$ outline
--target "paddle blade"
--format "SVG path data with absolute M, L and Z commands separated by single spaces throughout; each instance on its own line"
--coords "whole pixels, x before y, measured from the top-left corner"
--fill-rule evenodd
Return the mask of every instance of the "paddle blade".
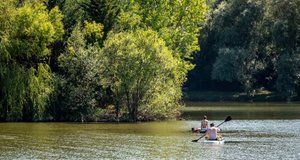
M 197 140 L 192 140 L 192 142 L 198 142 L 198 138 Z
M 231 116 L 228 116 L 225 120 L 224 122 L 227 122 L 233 119 L 232 118 Z

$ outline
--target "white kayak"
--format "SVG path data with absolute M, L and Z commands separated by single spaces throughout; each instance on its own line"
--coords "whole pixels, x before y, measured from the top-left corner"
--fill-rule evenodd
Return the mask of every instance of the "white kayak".
M 215 145 L 216 143 L 216 145 L 220 144 L 224 144 L 225 143 L 225 139 L 224 138 L 221 140 L 204 140 L 203 143 L 206 144 L 211 144 Z

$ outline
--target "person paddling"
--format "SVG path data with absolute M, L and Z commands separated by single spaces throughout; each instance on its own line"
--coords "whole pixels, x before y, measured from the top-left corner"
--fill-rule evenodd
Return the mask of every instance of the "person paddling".
M 218 136 L 218 132 L 220 132 L 220 129 L 217 127 L 215 127 L 214 123 L 211 123 L 209 128 L 207 129 L 205 138 L 211 140 L 221 140 L 222 138 L 219 134 Z

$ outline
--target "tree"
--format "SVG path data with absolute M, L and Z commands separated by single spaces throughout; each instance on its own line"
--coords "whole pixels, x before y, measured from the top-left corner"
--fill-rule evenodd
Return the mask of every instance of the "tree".
M 282 1 L 266 1 L 266 10 L 264 19 L 269 25 L 265 25 L 264 28 L 265 30 L 269 31 L 270 43 L 266 46 L 271 49 L 268 55 L 273 55 L 272 58 L 277 77 L 275 77 L 276 81 L 275 87 L 286 99 L 290 100 L 294 97 L 300 94 L 300 89 L 299 91 L 300 83 L 300 79 L 299 74 L 300 70 L 299 66 L 300 44 L 300 8 L 300 4 L 297 0 L 291 1 L 286 0 Z
M 235 0 L 218 2 L 216 6 L 209 15 L 209 19 L 204 31 L 204 40 L 202 50 L 197 56 L 197 63 L 205 64 L 197 69 L 192 75 L 203 75 L 200 77 L 207 77 L 208 74 L 212 73 L 212 78 L 220 81 L 239 82 L 245 91 L 250 95 L 258 89 L 265 89 L 281 93 L 285 98 L 290 99 L 299 94 L 299 79 L 297 75 L 299 71 L 298 66 L 299 43 L 299 25 L 300 19 L 299 12 L 300 4 L 296 1 L 256 1 Z M 207 72 L 207 70 L 212 70 L 212 72 Z
M 199 49 L 197 38 L 203 22 L 205 18 L 204 15 L 206 8 L 205 2 L 201 0 L 191 1 L 146 1 L 148 2 L 136 0 L 138 1 L 119 1 L 120 12 L 118 19 L 113 28 L 113 33 L 134 33 L 149 29 L 157 33 L 157 36 L 162 39 L 167 47 L 168 47 L 176 62 L 177 71 L 175 76 L 167 81 L 163 80 L 159 81 L 160 87 L 149 88 L 141 90 L 138 94 L 133 90 L 139 90 L 140 90 L 138 86 L 130 86 L 134 89 L 130 89 L 127 83 L 137 81 L 138 83 L 143 76 L 147 79 L 149 73 L 137 74 L 132 73 L 137 77 L 128 77 L 119 75 L 123 78 L 131 78 L 131 80 L 127 80 L 125 84 L 103 85 L 110 87 L 115 95 L 117 111 L 120 105 L 124 105 L 124 101 L 127 100 L 126 106 L 128 110 L 130 119 L 133 121 L 137 121 L 137 115 L 141 115 L 138 109 L 144 110 L 144 113 L 162 115 L 161 117 L 166 117 L 168 111 L 174 115 L 172 111 L 176 111 L 181 94 L 181 87 L 186 78 L 187 72 L 193 68 L 193 66 L 188 60 L 193 52 Z M 146 94 L 152 92 L 153 99 L 148 97 L 149 102 L 145 103 L 142 103 Z M 121 68 L 124 70 L 132 69 L 132 66 L 125 65 Z M 130 48 L 125 52 L 128 54 L 133 54 L 129 52 L 136 52 L 134 49 Z M 106 70 L 114 72 L 117 70 L 106 66 Z M 111 51 L 106 51 L 105 46 L 104 47 L 105 52 L 111 53 L 110 56 L 115 54 Z M 116 47 L 125 45 L 122 39 L 122 45 L 112 45 Z M 171 91 L 168 93 L 163 93 L 159 90 Z M 113 43 L 119 43 L 115 39 Z M 127 99 L 123 100 L 124 93 L 126 98 Z M 140 43 L 137 49 L 142 46 Z M 127 61 L 131 61 L 130 56 Z M 159 98 L 162 102 L 157 102 Z M 174 104 L 173 108 L 172 108 L 170 104 Z M 111 46 L 109 50 L 113 50 Z M 112 83 L 120 83 L 119 81 Z M 143 84 L 143 80 L 139 83 Z M 170 98 L 172 94 L 173 98 Z M 122 85 L 119 87 L 115 86 Z
M 226 63 L 240 63 L 245 65 L 252 61 L 258 61 L 256 58 L 258 53 L 260 53 L 253 45 L 255 37 L 260 36 L 255 33 L 257 22 L 263 15 L 263 6 L 262 2 L 258 1 L 237 0 L 227 1 L 218 0 L 213 2 L 207 16 L 207 22 L 201 31 L 199 38 L 201 49 L 202 50 L 194 55 L 194 63 L 196 63 L 196 68 L 189 73 L 188 89 L 209 90 L 220 90 L 224 91 L 240 90 L 240 88 L 245 88 L 244 82 L 240 82 L 239 79 L 231 79 L 230 82 L 223 79 L 219 79 L 216 77 L 222 77 L 227 75 L 216 75 L 215 63 L 219 63 L 217 71 L 221 68 L 228 68 L 228 66 L 220 66 L 221 64 L 218 59 L 222 57 L 221 61 L 225 60 L 224 53 L 225 50 L 232 53 L 225 56 L 231 55 L 234 57 L 241 56 L 238 50 L 242 50 L 249 54 L 246 62 L 229 62 L 229 58 Z M 247 77 L 251 78 L 250 82 L 253 82 L 251 90 L 256 90 L 253 88 L 257 87 L 256 75 L 261 71 L 252 71 L 255 75 L 248 77 L 249 69 L 243 77 Z M 249 66 L 243 66 L 235 69 L 240 69 L 239 74 L 242 74 L 241 70 L 246 71 L 245 68 L 249 68 Z M 237 51 L 236 56 L 234 55 L 233 51 Z M 255 58 L 251 60 L 250 58 Z
M 90 23 L 86 21 L 84 21 L 84 28 L 83 30 L 87 46 L 89 44 L 99 43 L 97 44 L 101 45 L 102 44 L 101 41 L 102 43 L 103 33 L 104 35 L 103 28 L 104 28 L 102 24 L 97 23 L 94 21 Z
M 49 12 L 42 3 L 33 4 L 28 2 L 18 8 L 14 4 L 5 6 L 1 12 L 5 13 L 1 18 L 1 23 L 7 24 L 5 27 L 1 28 L 0 35 L 1 44 L 0 45 L 1 60 L 0 67 L 0 75 L 1 109 L 1 120 L 42 120 L 46 117 L 45 112 L 45 106 L 48 99 L 48 95 L 53 91 L 52 81 L 52 76 L 51 71 L 46 61 L 51 52 L 48 48 L 49 45 L 62 36 L 63 32 L 63 27 L 61 22 L 62 16 L 58 9 L 59 8 L 54 8 Z M 9 14 L 6 14 L 9 9 Z
M 61 8 L 61 10 L 64 16 L 63 21 L 63 22 L 65 29 L 66 35 L 65 40 L 66 42 L 69 36 L 70 38 L 70 35 L 75 27 L 76 27 L 78 23 L 82 23 L 85 19 L 85 17 L 86 15 L 81 6 L 81 3 L 87 1 L 85 0 L 75 0 L 77 1 L 71 0 L 64 0 L 64 2 Z
M 299 95 L 300 79 L 300 53 L 296 54 L 288 55 L 288 54 L 280 56 L 279 60 L 278 60 L 277 64 L 278 72 L 277 70 L 278 76 L 276 86 L 277 88 L 285 98 L 289 101 L 294 97 L 296 97 L 298 93 Z
M 95 57 L 99 54 L 99 49 L 97 46 L 97 39 L 102 39 L 103 33 L 103 26 L 94 22 L 90 23 L 85 21 L 84 26 L 81 30 L 81 23 L 73 30 L 71 35 L 68 40 L 66 52 L 58 57 L 60 72 L 56 74 L 55 85 L 56 89 L 51 97 L 51 104 L 49 107 L 49 111 L 55 120 L 62 121 L 79 121 L 96 120 L 97 113 L 100 111 L 99 107 L 105 107 L 99 104 L 105 103 L 103 98 L 106 97 L 104 89 L 100 85 L 99 81 L 100 75 L 99 75 L 97 59 Z
M 215 37 L 217 42 L 218 52 L 213 68 L 212 73 L 212 78 L 214 79 L 232 82 L 236 81 L 240 83 L 248 96 L 252 96 L 255 90 L 255 86 L 256 80 L 255 76 L 259 71 L 264 69 L 264 65 L 259 61 L 257 59 L 257 52 L 252 45 L 252 35 L 253 33 L 252 28 L 254 27 L 257 20 L 261 14 L 261 4 L 256 2 L 244 1 L 246 0 L 240 1 L 235 0 L 235 1 L 226 2 L 222 2 L 219 6 L 214 12 L 213 17 L 214 18 L 211 23 L 215 33 L 216 31 Z
M 83 10 L 87 15 L 87 20 L 96 22 L 104 25 L 103 32 L 104 32 L 103 39 L 106 39 L 106 37 L 109 31 L 111 31 L 116 22 L 120 12 L 120 5 L 118 0 L 87 0 L 86 2 L 82 2 L 80 6 L 84 9 Z
M 157 32 L 160 37 L 165 41 L 167 46 L 175 53 L 172 54 L 178 54 L 182 59 L 186 58 L 190 58 L 191 54 L 199 49 L 198 40 L 199 31 L 201 28 L 201 26 L 205 20 L 206 6 L 204 0 L 174 0 L 156 1 L 152 1 L 134 0 L 136 1 L 123 2 L 122 10 L 126 13 L 122 13 L 119 19 L 119 23 L 123 25 L 118 27 L 122 30 L 122 27 L 129 26 L 124 24 L 132 22 L 127 18 L 121 16 L 125 16 L 129 14 L 135 17 L 140 16 L 140 23 L 136 25 L 140 28 L 150 28 Z M 131 28 L 125 28 L 123 30 L 129 29 Z
M 242 48 L 224 48 L 219 50 L 218 56 L 213 68 L 212 74 L 212 78 L 218 80 L 232 82 L 237 81 L 241 83 L 245 92 L 246 92 L 249 97 L 253 95 L 254 89 L 255 78 L 253 77 L 258 70 L 262 69 L 264 65 L 262 64 L 258 61 L 256 61 L 255 57 L 250 57 L 254 55 L 247 50 Z
M 253 94 L 257 86 L 256 76 L 265 67 L 259 59 L 257 59 L 259 53 L 252 43 L 254 43 L 253 38 L 255 34 L 254 29 L 258 20 L 262 17 L 262 6 L 261 2 L 241 0 L 234 0 L 232 1 L 227 1 L 217 2 L 216 8 L 213 9 L 208 17 L 208 22 L 205 27 L 204 32 L 204 40 L 202 50 L 198 55 L 196 62 L 200 63 L 196 71 L 208 74 L 203 76 L 199 79 L 208 79 L 207 81 L 215 80 L 219 81 L 227 81 L 233 83 L 238 82 L 249 96 Z M 212 79 L 205 78 L 209 76 Z M 198 74 L 196 72 L 192 75 Z
M 181 95 L 180 88 L 184 80 L 185 75 L 180 72 L 181 63 L 173 57 L 170 50 L 166 46 L 165 42 L 152 30 L 137 30 L 135 31 L 110 34 L 105 42 L 99 58 L 101 66 L 101 70 L 102 76 L 101 80 L 103 86 L 111 88 L 116 98 L 115 105 L 124 106 L 126 107 L 130 121 L 137 121 L 140 114 L 139 109 L 143 106 L 150 107 L 145 109 L 151 111 L 150 104 L 154 104 L 160 107 L 167 107 L 171 105 L 176 110 L 176 104 Z M 167 111 L 171 111 L 168 107 Z

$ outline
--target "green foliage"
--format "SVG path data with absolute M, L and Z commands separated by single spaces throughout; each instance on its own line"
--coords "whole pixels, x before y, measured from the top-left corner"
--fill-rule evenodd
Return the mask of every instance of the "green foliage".
M 103 24 L 103 29 L 104 35 L 103 33 L 104 39 L 105 39 L 109 31 L 111 31 L 117 20 L 118 15 L 119 17 L 120 7 L 119 0 L 87 0 L 83 2 L 82 1 L 81 6 L 83 10 L 86 14 L 87 19 L 90 21 L 95 21 L 95 22 Z
M 296 0 L 290 1 L 285 0 L 283 1 L 260 1 L 234 0 L 228 1 L 217 2 L 209 17 L 210 18 L 204 30 L 205 34 L 202 50 L 198 58 L 197 64 L 205 64 L 195 69 L 197 70 L 192 75 L 202 74 L 205 77 L 211 73 L 213 79 L 221 81 L 238 82 L 249 96 L 252 96 L 255 91 L 264 88 L 275 91 L 275 89 L 285 97 L 289 99 L 298 95 L 299 91 L 298 76 L 299 68 L 296 64 L 298 63 L 299 45 L 299 37 L 300 33 L 299 26 L 300 19 L 299 12 L 300 5 Z M 206 80 L 211 83 L 210 79 Z
M 128 29 L 128 26 L 137 25 L 142 28 L 151 28 L 158 33 L 161 38 L 165 41 L 167 46 L 173 50 L 174 54 L 179 54 L 183 58 L 189 58 L 191 54 L 195 51 L 199 49 L 198 40 L 199 31 L 205 19 L 204 14 L 206 11 L 206 6 L 204 0 L 176 0 L 154 1 L 150 1 L 137 0 L 133 1 L 130 1 L 124 4 L 123 5 L 123 11 L 126 13 L 121 13 L 119 20 L 120 25 L 119 29 L 124 30 Z M 136 23 L 139 21 L 140 19 L 140 23 Z
M 217 8 L 213 12 L 211 21 L 209 25 L 213 31 L 211 33 L 217 44 L 212 45 L 210 49 L 217 52 L 217 56 L 212 69 L 212 78 L 218 80 L 232 82 L 238 81 L 243 87 L 244 91 L 248 93 L 249 96 L 252 96 L 255 89 L 255 85 L 254 85 L 256 81 L 254 77 L 260 70 L 264 69 L 264 65 L 256 59 L 256 52 L 252 45 L 252 29 L 255 25 L 256 20 L 261 14 L 261 7 L 260 3 L 254 1 L 238 0 L 227 2 L 226 0 L 219 4 Z
M 27 73 L 29 77 L 28 88 L 27 87 L 28 95 L 27 95 L 29 98 L 28 103 L 23 110 L 23 114 L 25 114 L 24 118 L 22 119 L 29 120 L 33 120 L 37 121 L 46 119 L 46 108 L 45 108 L 49 101 L 49 94 L 53 92 L 54 88 L 52 82 L 53 84 L 52 75 L 49 66 L 45 64 L 39 64 L 37 70 L 36 70 L 32 68 Z M 29 110 L 28 109 L 32 110 L 28 113 L 25 112 L 25 110 Z M 32 117 L 27 117 L 28 115 L 32 115 Z
M 41 4 L 35 4 L 35 6 L 27 5 L 23 7 L 17 9 L 17 11 L 12 13 L 12 17 L 11 24 L 14 25 L 10 27 L 8 35 L 8 43 L 6 47 L 7 52 L 9 52 L 12 59 L 19 59 L 23 60 L 34 59 L 40 59 L 50 54 L 50 52 L 47 47 L 47 45 L 53 42 L 61 36 L 63 32 L 63 27 L 60 21 L 62 20 L 62 16 L 56 7 L 48 13 L 45 6 Z
M 255 78 L 253 77 L 257 71 L 263 69 L 264 65 L 256 60 L 253 56 L 253 54 L 248 51 L 248 50 L 236 48 L 224 48 L 219 50 L 218 56 L 214 65 L 212 73 L 212 78 L 214 79 L 231 82 L 236 81 L 240 82 L 242 85 L 244 90 L 249 96 L 253 96 L 253 86 L 255 82 Z
M 139 119 L 150 119 L 154 117 L 163 118 L 171 117 L 177 114 L 181 97 L 181 88 L 186 79 L 187 72 L 194 67 L 188 60 L 192 53 L 198 50 L 198 35 L 205 18 L 206 6 L 203 0 L 147 1 L 137 0 L 133 1 L 107 0 L 9 0 L 0 2 L 0 85 L 0 120 L 16 120 L 36 121 L 52 119 L 60 121 L 65 120 L 77 121 L 98 119 L 99 114 L 103 114 L 111 109 L 110 105 L 113 104 L 116 110 L 116 115 L 126 112 L 130 120 L 135 121 Z
M 37 3 L 33 5 L 30 3 L 23 4 L 22 7 L 18 8 L 12 3 L 7 3 L 6 8 L 0 10 L 5 13 L 1 18 L 2 23 L 6 25 L 5 27 L 1 28 L 1 38 L 0 51 L 1 53 L 0 78 L 1 111 L 0 115 L 2 120 L 14 120 L 12 121 L 25 120 L 36 121 L 45 119 L 45 106 L 48 100 L 48 95 L 53 91 L 52 82 L 52 75 L 49 67 L 45 62 L 45 60 L 50 53 L 48 46 L 49 45 L 61 37 L 63 33 L 63 27 L 61 23 L 62 17 L 61 13 L 55 8 L 49 12 L 42 3 Z M 10 11 L 8 15 L 7 11 Z
M 212 18 L 208 27 L 210 27 L 212 31 L 212 38 L 215 38 L 217 43 L 216 47 L 220 48 L 227 47 L 236 47 L 240 46 L 241 47 L 248 48 L 251 42 L 252 30 L 256 22 L 260 17 L 262 13 L 262 8 L 261 3 L 256 1 L 240 0 L 234 0 L 230 1 L 224 1 L 218 5 L 216 9 L 212 11 Z
M 181 93 L 180 89 L 185 75 L 180 73 L 180 67 L 182 64 L 172 56 L 171 51 L 166 46 L 164 41 L 152 30 L 137 30 L 132 32 L 125 32 L 109 35 L 107 40 L 105 41 L 103 49 L 100 56 L 102 77 L 101 82 L 103 86 L 111 88 L 120 106 L 126 106 L 131 121 L 136 121 L 141 114 L 139 111 L 149 114 L 153 114 L 158 113 L 162 115 L 167 114 L 173 110 L 176 110 L 176 100 L 180 99 Z
M 278 72 L 278 76 L 276 85 L 277 89 L 281 92 L 283 96 L 287 98 L 289 100 L 299 94 L 299 91 L 296 91 L 299 89 L 300 85 L 300 54 L 298 53 L 299 54 L 286 55 L 282 55 L 279 59 L 277 63 Z
M 16 63 L 7 66 L 2 63 L 1 64 L 1 83 L 0 87 L 1 91 L 1 119 L 4 120 L 14 121 L 18 120 L 22 120 L 23 116 L 22 111 L 24 106 L 26 102 L 26 92 L 27 86 L 26 88 L 27 82 L 23 80 L 28 78 L 23 68 L 15 64 Z
M 37 70 L 32 67 L 30 69 L 26 69 L 16 64 L 10 64 L 12 65 L 1 66 L 1 77 L 5 78 L 7 79 L 1 79 L 1 91 L 3 95 L 3 99 L 1 102 L 2 110 L 1 114 L 1 118 L 11 121 L 28 120 L 33 121 L 43 120 L 45 117 L 45 107 L 48 100 L 48 95 L 53 91 L 52 82 L 52 76 L 47 65 L 39 64 Z
M 63 23 L 65 27 L 65 31 L 68 36 L 70 36 L 70 35 L 75 27 L 76 27 L 78 23 L 82 23 L 84 21 L 85 17 L 85 13 L 82 8 L 81 5 L 81 3 L 87 1 L 85 0 L 75 0 L 77 1 L 71 0 L 65 0 L 61 10 L 64 16 Z
M 243 69 L 240 67 L 244 66 L 243 64 L 244 60 L 249 53 L 247 53 L 247 51 L 243 49 L 235 49 L 223 48 L 225 49 L 220 49 L 216 62 L 214 64 L 214 69 L 213 67 L 212 75 L 213 79 L 217 79 L 219 80 L 232 82 L 233 81 L 240 79 L 240 77 L 243 73 Z
M 269 26 L 265 25 L 263 28 L 268 31 L 269 31 L 270 35 L 271 43 L 268 43 L 269 53 L 273 59 L 273 64 L 276 70 L 276 74 L 278 77 L 276 80 L 276 87 L 281 94 L 286 98 L 290 100 L 292 98 L 300 94 L 299 85 L 299 65 L 300 31 L 300 15 L 299 17 L 300 9 L 300 3 L 297 1 L 285 1 L 267 1 L 266 6 L 265 21 L 269 22 Z
M 138 14 L 140 9 L 139 5 L 135 5 L 131 7 L 131 11 L 129 12 L 120 12 L 120 14 L 118 18 L 118 22 L 115 27 L 115 30 L 122 31 L 131 30 L 135 30 L 143 27 L 142 22 L 142 16 Z
M 171 78 L 173 82 L 158 79 L 157 83 L 160 83 L 159 87 L 153 87 L 157 89 L 149 89 L 148 92 L 151 93 L 151 97 L 148 97 L 149 102 L 140 105 L 140 110 L 150 117 L 150 115 L 154 115 L 158 117 L 167 117 L 170 115 L 175 115 L 179 105 L 178 102 L 180 100 L 181 94 L 180 88 L 186 79 L 187 72 L 193 68 L 193 66 L 187 59 L 191 58 L 191 54 L 199 49 L 198 40 L 199 31 L 205 19 L 204 14 L 207 8 L 203 0 L 190 1 L 186 0 L 160 1 L 146 1 L 137 0 L 131 1 L 121 2 L 121 10 L 118 22 L 115 26 L 115 32 L 123 32 L 134 31 L 142 29 L 150 29 L 156 32 L 159 37 L 164 41 L 165 45 L 169 48 L 173 58 L 177 59 L 176 65 L 177 67 L 175 77 Z M 167 92 L 163 92 L 164 89 Z
M 11 16 L 10 14 L 14 9 L 14 5 L 12 0 L 8 1 L 1 1 L 0 4 L 0 43 L 1 41 L 0 50 L 0 61 L 3 62 L 7 61 L 10 57 L 9 53 L 6 50 L 4 46 L 5 42 L 6 44 L 8 40 L 7 39 L 6 30 L 10 29 L 9 28 Z
M 103 34 L 103 25 L 101 24 L 99 24 L 94 21 L 90 23 L 86 21 L 84 21 L 84 26 L 83 33 L 87 42 L 87 44 L 92 44 L 98 42 L 102 42 Z
M 87 47 L 85 37 L 88 37 L 92 34 L 97 33 L 102 33 L 101 27 L 96 29 L 92 27 L 97 27 L 102 25 L 94 23 L 86 23 L 86 25 L 82 32 L 77 26 L 73 31 L 70 38 L 69 37 L 66 53 L 62 54 L 59 58 L 59 64 L 62 74 L 55 76 L 55 84 L 56 92 L 52 94 L 52 100 L 51 105 L 48 109 L 50 113 L 54 120 L 61 121 L 78 121 L 95 120 L 97 116 L 96 114 L 101 110 L 98 108 L 100 99 L 103 93 L 104 92 L 99 84 L 99 73 L 97 70 L 97 62 L 95 58 L 99 51 L 98 47 L 88 46 Z
M 66 0 L 45 0 L 45 2 L 44 2 L 46 5 L 48 9 L 48 10 L 52 10 L 53 8 L 57 6 L 61 9 L 64 4 Z
M 171 53 L 176 60 L 176 71 L 170 81 L 160 80 L 160 90 L 170 90 L 170 93 L 160 96 L 162 94 L 153 94 L 158 91 L 147 88 L 147 93 L 153 92 L 152 99 L 162 99 L 166 96 L 173 97 L 165 100 L 165 105 L 167 109 L 163 109 L 158 105 L 152 101 L 152 107 L 157 106 L 162 110 L 162 114 L 167 115 L 167 110 L 171 113 L 172 103 L 178 106 L 177 102 L 179 101 L 181 94 L 180 88 L 186 79 L 186 73 L 194 67 L 185 59 L 190 57 L 191 54 L 198 49 L 198 34 L 200 27 L 204 20 L 204 13 L 206 10 L 206 6 L 203 0 L 187 1 L 167 1 L 161 2 L 125 1 L 115 0 L 111 1 L 105 0 L 81 0 L 74 3 L 70 1 L 66 0 L 62 7 L 63 13 L 65 14 L 64 23 L 66 26 L 67 32 L 70 37 L 66 48 L 67 52 L 65 55 L 60 57 L 60 65 L 62 72 L 65 77 L 66 85 L 73 89 L 78 86 L 85 85 L 89 86 L 91 92 L 95 91 L 95 85 L 86 85 L 91 82 L 84 82 L 86 74 L 92 72 L 86 69 L 88 65 L 94 66 L 94 62 L 85 57 L 96 56 L 98 51 L 90 51 L 97 46 L 102 47 L 110 30 L 111 31 L 122 34 L 122 33 L 135 32 L 141 28 L 146 30 L 150 28 L 164 41 L 163 43 L 169 48 Z M 100 84 L 107 90 L 112 92 L 117 113 L 123 108 L 118 107 L 123 104 L 123 98 L 120 93 L 114 90 L 111 85 Z M 132 82 L 138 83 L 140 80 L 131 77 Z M 102 71 L 96 77 L 102 80 Z M 106 67 L 105 73 L 114 69 Z M 140 77 L 144 76 L 147 77 L 146 73 L 139 73 Z M 125 70 L 133 66 L 123 66 L 124 71 Z M 135 112 L 134 109 L 128 108 L 130 113 Z M 78 89 L 78 93 L 67 91 L 76 95 L 80 94 Z M 136 104 L 140 102 L 133 102 L 135 106 L 144 106 Z M 150 97 L 148 102 L 146 108 L 150 106 Z M 100 58 L 97 63 L 102 63 L 102 59 Z M 75 32 L 83 32 L 83 34 L 75 34 Z M 140 95 L 146 95 L 145 90 Z M 87 97 L 93 98 L 95 96 L 91 95 Z M 85 106 L 84 108 L 91 108 L 91 106 Z M 136 117 L 131 116 L 132 119 L 136 120 Z M 83 79 L 83 81 L 78 81 L 78 79 Z M 98 86 L 98 91 L 102 89 Z M 77 24 L 85 24 L 82 26 Z M 71 104 L 69 100 L 66 101 Z

